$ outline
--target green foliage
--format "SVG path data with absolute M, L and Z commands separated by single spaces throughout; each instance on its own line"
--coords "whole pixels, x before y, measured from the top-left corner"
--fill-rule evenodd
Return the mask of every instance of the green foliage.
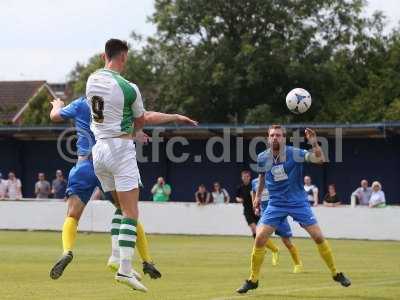
M 77 63 L 74 69 L 70 74 L 70 84 L 72 84 L 73 90 L 73 96 L 80 96 L 85 93 L 86 85 L 87 80 L 91 73 L 103 67 L 104 63 L 99 55 L 95 55 L 90 58 L 88 64 L 84 65 Z
M 150 19 L 157 27 L 157 34 L 147 40 L 147 44 L 142 49 L 131 51 L 124 77 L 138 84 L 146 100 L 147 109 L 187 114 L 203 122 L 236 122 L 240 123 L 291 122 L 357 122 L 380 121 L 392 114 L 386 110 L 393 110 L 391 103 L 400 96 L 400 32 L 394 31 L 388 35 L 384 34 L 385 17 L 379 12 L 368 18 L 363 13 L 365 1 L 327 0 L 288 1 L 256 0 L 241 1 L 227 0 L 174 0 L 155 0 L 155 12 Z M 311 110 L 304 115 L 296 116 L 288 112 L 284 100 L 287 92 L 295 87 L 303 87 L 311 92 L 313 99 Z M 98 56 L 94 56 L 85 67 L 78 64 L 71 74 L 75 94 L 83 94 L 88 75 L 103 64 Z M 132 33 L 134 39 L 141 38 Z
M 128 61 L 124 72 L 122 75 L 127 79 L 137 84 L 140 88 L 143 97 L 146 101 L 146 107 L 148 110 L 153 107 L 158 94 L 158 90 L 151 62 L 149 62 L 147 57 L 143 54 L 133 50 L 129 52 Z M 86 84 L 88 77 L 95 71 L 104 67 L 104 62 L 100 55 L 94 55 L 89 61 L 87 65 L 84 65 L 77 63 L 74 70 L 70 74 L 70 84 L 72 84 L 73 90 L 73 96 L 77 97 L 85 94 Z
M 15 105 L 11 105 L 9 106 L 0 106 L 0 115 L 16 114 L 18 111 L 18 107 Z M 0 125 L 10 125 L 12 124 L 12 120 L 0 119 Z
M 48 125 L 52 124 L 49 115 L 51 106 L 49 102 L 53 99 L 52 97 L 46 88 L 42 88 L 36 96 L 32 99 L 27 108 L 22 115 L 22 125 Z
M 396 98 L 395 100 L 391 102 L 391 103 L 385 112 L 384 119 L 390 121 L 400 121 L 400 98 Z

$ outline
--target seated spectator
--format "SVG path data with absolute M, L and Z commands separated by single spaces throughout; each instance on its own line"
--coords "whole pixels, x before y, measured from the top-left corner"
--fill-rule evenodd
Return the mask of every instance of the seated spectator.
M 318 198 L 318 188 L 314 185 L 312 184 L 311 177 L 309 176 L 305 176 L 304 179 L 304 188 L 307 194 L 308 202 L 309 202 L 311 206 L 317 206 L 318 204 L 319 199 Z
M 151 192 L 153 195 L 153 201 L 158 202 L 164 202 L 168 201 L 171 193 L 171 188 L 165 181 L 163 177 L 159 177 L 157 180 L 157 182 L 153 187 L 151 190 Z
M 0 172 L 0 200 L 4 199 L 6 196 L 6 190 L 7 180 L 5 180 L 2 178 L 2 174 Z
M 54 198 L 59 199 L 64 199 L 67 186 L 67 182 L 64 178 L 63 174 L 61 170 L 57 170 L 56 173 L 56 177 L 52 182 L 52 188 L 51 193 L 52 193 Z
M 210 201 L 210 194 L 206 189 L 205 185 L 203 184 L 201 184 L 195 194 L 195 199 L 197 204 L 200 205 L 205 205 L 209 203 Z
M 369 205 L 369 201 L 372 193 L 372 188 L 368 186 L 368 181 L 364 178 L 361 182 L 361 186 L 354 191 L 351 196 L 351 206 L 355 206 L 357 202 L 360 205 Z
M 372 193 L 369 202 L 369 207 L 372 208 L 380 208 L 385 207 L 385 195 L 383 191 L 382 190 L 381 184 L 377 181 L 374 181 L 372 184 Z
M 38 173 L 38 180 L 35 185 L 35 190 L 36 198 L 39 199 L 45 199 L 49 198 L 50 191 L 51 191 L 50 187 L 50 183 L 46 180 L 45 179 L 45 174 L 43 173 Z
M 337 195 L 336 191 L 336 187 L 334 184 L 330 184 L 328 187 L 328 192 L 325 196 L 323 200 L 324 207 L 325 206 L 330 207 L 335 207 L 340 205 L 341 203 L 341 202 Z
M 6 197 L 8 197 L 10 199 L 21 199 L 22 197 L 21 186 L 22 188 L 21 182 L 18 178 L 17 179 L 14 172 L 9 172 L 6 187 Z
M 221 188 L 220 184 L 217 182 L 216 181 L 213 185 L 213 189 L 211 193 L 211 202 L 216 203 L 229 203 L 230 199 L 228 192 L 223 188 Z

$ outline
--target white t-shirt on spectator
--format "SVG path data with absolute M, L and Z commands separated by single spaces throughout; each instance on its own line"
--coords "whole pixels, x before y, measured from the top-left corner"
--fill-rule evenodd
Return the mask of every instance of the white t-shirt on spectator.
M 371 204 L 374 206 L 378 205 L 379 204 L 385 204 L 385 196 L 384 192 L 380 190 L 380 191 L 375 192 L 374 190 L 372 193 L 369 202 Z
M 7 186 L 7 180 L 1 179 L 0 180 L 0 199 L 2 198 L 6 198 L 5 197 Z
M 221 192 L 212 192 L 212 195 L 213 203 L 225 203 L 225 197 L 228 197 L 228 194 L 226 190 L 225 189 L 221 189 Z
M 19 188 L 21 188 L 21 181 L 18 179 L 16 179 L 12 181 L 11 180 L 7 180 L 7 188 L 8 198 L 13 199 L 18 199 L 22 198 L 22 196 L 18 189 Z

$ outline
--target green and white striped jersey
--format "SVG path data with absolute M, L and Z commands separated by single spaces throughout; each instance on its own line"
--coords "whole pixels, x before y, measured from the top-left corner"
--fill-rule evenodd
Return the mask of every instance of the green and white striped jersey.
M 134 119 L 142 116 L 145 112 L 141 95 L 137 86 L 125 79 L 118 73 L 108 69 L 100 69 L 90 75 L 87 82 L 86 89 L 86 95 L 91 111 L 92 120 L 91 123 L 91 128 L 96 139 L 115 137 L 120 136 L 124 134 L 133 132 L 132 124 Z

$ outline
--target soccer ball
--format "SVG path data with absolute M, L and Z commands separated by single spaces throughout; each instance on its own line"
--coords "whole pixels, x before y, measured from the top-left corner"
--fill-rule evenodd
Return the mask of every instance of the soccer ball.
M 297 114 L 301 114 L 307 111 L 311 106 L 312 101 L 310 93 L 306 90 L 301 88 L 295 88 L 288 93 L 286 97 L 286 103 L 289 110 L 293 113 Z

